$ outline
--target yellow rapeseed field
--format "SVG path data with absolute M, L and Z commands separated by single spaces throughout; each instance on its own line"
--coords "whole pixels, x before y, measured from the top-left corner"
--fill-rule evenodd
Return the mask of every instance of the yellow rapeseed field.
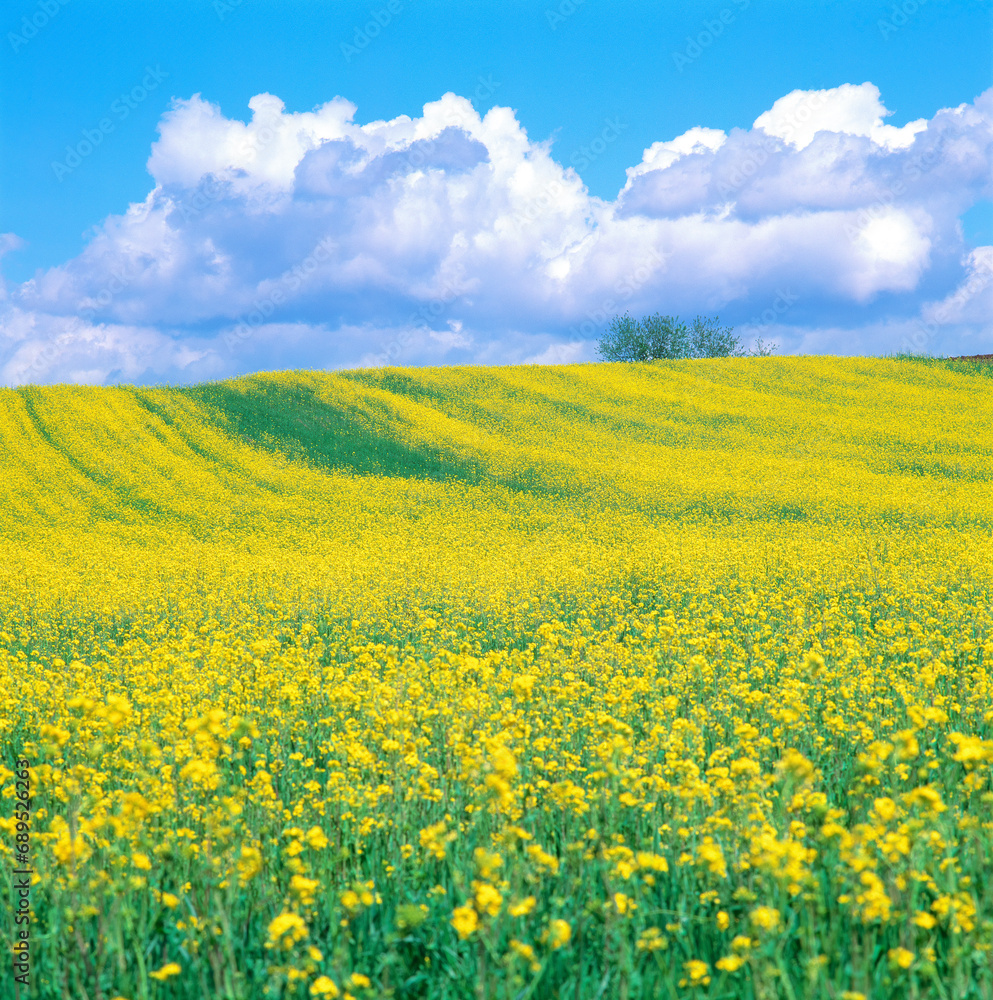
M 751 358 L 657 363 L 279 373 L 184 389 L 58 386 L 0 390 L 0 851 L 5 862 L 3 948 L 31 965 L 22 998 L 501 998 L 988 998 L 993 996 L 993 630 L 993 381 L 977 366 L 859 358 Z M 18 925 L 13 875 L 30 870 L 30 921 Z

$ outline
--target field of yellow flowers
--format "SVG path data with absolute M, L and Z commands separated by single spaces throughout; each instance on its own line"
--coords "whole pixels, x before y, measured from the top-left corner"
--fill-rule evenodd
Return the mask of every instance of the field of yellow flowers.
M 83 1000 L 195 998 L 500 998 L 991 998 L 993 931 L 993 381 L 979 364 L 857 358 L 751 358 L 657 363 L 279 373 L 186 388 L 31 387 L 0 391 L 0 836 L 5 996 Z M 31 871 L 29 901 L 15 887 L 17 870 Z

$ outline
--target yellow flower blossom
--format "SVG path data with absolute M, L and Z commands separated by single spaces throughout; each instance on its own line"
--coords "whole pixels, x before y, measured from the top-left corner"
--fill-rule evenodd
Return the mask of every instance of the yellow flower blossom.
M 509 945 L 511 952 L 527 962 L 531 971 L 535 973 L 540 972 L 541 968 L 541 964 L 537 960 L 533 946 L 527 944 L 511 938 Z
M 760 906 L 751 911 L 750 916 L 750 920 L 754 927 L 759 930 L 768 932 L 774 930 L 778 927 L 780 920 L 780 914 L 778 910 L 772 907 L 766 906 Z
M 502 904 L 502 897 L 499 891 L 489 883 L 478 883 L 475 892 L 475 905 L 478 913 L 494 916 L 500 911 Z
M 636 944 L 636 949 L 644 951 L 653 952 L 667 947 L 668 943 L 658 927 L 651 927 L 641 933 Z
M 889 949 L 888 954 L 889 960 L 895 965 L 904 970 L 909 969 L 913 962 L 915 957 L 914 953 L 901 947 Z
M 709 985 L 710 981 L 709 968 L 708 963 L 698 960 L 693 960 L 683 963 L 683 968 L 687 975 L 687 979 L 681 980 L 681 985 Z
M 467 906 L 456 907 L 453 912 L 451 923 L 459 936 L 460 940 L 464 940 L 473 934 L 478 928 L 478 917 L 475 910 L 471 907 Z
M 554 950 L 560 949 L 570 941 L 572 934 L 572 930 L 570 924 L 562 919 L 554 919 L 549 922 L 548 927 L 543 935 L 543 940 Z
M 511 916 L 516 917 L 524 916 L 532 912 L 536 905 L 536 900 L 534 896 L 529 896 L 508 906 L 508 912 Z
M 316 850 L 322 850 L 328 846 L 329 842 L 323 830 L 317 826 L 312 826 L 305 835 L 306 844 Z
M 733 955 L 725 956 L 717 960 L 715 964 L 717 969 L 723 971 L 733 973 L 739 970 L 742 966 L 746 964 L 747 960 L 743 955 L 734 954 Z
M 270 922 L 268 929 L 268 947 L 290 949 L 297 942 L 307 937 L 309 932 L 303 919 L 296 913 L 284 911 Z
M 172 977 L 180 974 L 182 970 L 179 964 L 175 962 L 168 962 L 156 971 L 149 972 L 149 976 L 159 981 L 164 981 Z

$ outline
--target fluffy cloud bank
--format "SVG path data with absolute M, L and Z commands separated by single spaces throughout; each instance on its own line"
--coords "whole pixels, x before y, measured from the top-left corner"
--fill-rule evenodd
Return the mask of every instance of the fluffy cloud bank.
M 230 120 L 199 96 L 177 102 L 163 118 L 147 164 L 155 185 L 144 201 L 104 221 L 81 255 L 16 286 L 0 286 L 0 382 L 193 381 L 270 368 L 413 364 L 591 361 L 606 319 L 620 311 L 718 314 L 745 337 L 777 341 L 784 352 L 876 353 L 901 349 L 993 351 L 993 248 L 966 249 L 959 218 L 976 200 L 993 197 L 993 88 L 969 103 L 896 128 L 873 84 L 785 94 L 747 129 L 698 128 L 648 148 L 613 202 L 591 196 L 574 169 L 557 162 L 549 143 L 531 142 L 510 108 L 495 107 L 481 117 L 468 100 L 450 93 L 424 107 L 422 117 L 355 124 L 356 106 L 339 97 L 310 113 L 287 113 L 280 99 L 265 93 L 250 100 L 251 121 Z M 0 236 L 0 254 L 18 246 L 16 235 Z

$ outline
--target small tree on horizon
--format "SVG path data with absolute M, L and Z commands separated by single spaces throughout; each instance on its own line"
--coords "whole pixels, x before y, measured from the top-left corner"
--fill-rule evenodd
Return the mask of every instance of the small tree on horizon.
M 604 361 L 640 362 L 664 359 L 699 358 L 742 356 L 746 353 L 731 327 L 719 327 L 719 317 L 708 319 L 697 316 L 690 328 L 676 317 L 653 313 L 637 321 L 626 314 L 612 318 L 597 350 Z

